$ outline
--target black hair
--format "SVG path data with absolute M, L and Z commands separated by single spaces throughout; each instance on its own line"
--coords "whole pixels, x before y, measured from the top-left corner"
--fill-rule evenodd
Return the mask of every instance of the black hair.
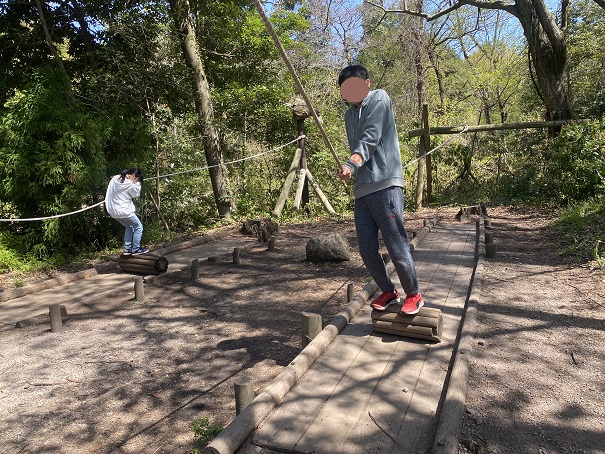
M 129 169 L 124 169 L 121 173 L 120 178 L 120 182 L 124 182 L 126 175 L 133 175 L 138 178 L 139 183 L 143 183 L 144 178 L 144 174 L 140 168 L 131 168 Z
M 338 85 L 340 86 L 348 79 L 352 77 L 358 77 L 364 80 L 370 79 L 370 75 L 367 69 L 360 65 L 351 65 L 344 68 L 340 73 L 338 79 Z

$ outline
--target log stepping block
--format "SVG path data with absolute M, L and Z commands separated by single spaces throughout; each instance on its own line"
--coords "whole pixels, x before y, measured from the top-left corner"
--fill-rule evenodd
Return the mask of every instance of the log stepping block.
M 135 274 L 146 275 L 158 275 L 166 272 L 168 267 L 168 259 L 158 254 L 150 252 L 138 255 L 121 255 L 118 261 L 120 269 L 126 272 Z
M 422 307 L 417 314 L 411 315 L 400 313 L 401 305 L 391 305 L 383 311 L 372 310 L 371 317 L 374 330 L 378 332 L 439 342 L 441 341 L 443 323 L 441 310 L 433 308 Z

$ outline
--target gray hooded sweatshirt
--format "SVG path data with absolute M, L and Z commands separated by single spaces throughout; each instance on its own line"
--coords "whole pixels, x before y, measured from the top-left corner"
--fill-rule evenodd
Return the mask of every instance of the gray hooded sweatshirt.
M 383 89 L 370 91 L 359 108 L 353 103 L 345 114 L 345 124 L 351 155 L 346 165 L 355 177 L 354 197 L 359 198 L 371 193 L 394 186 L 404 187 L 404 182 L 401 155 L 391 99 Z
M 112 178 L 106 191 L 105 206 L 108 213 L 112 218 L 130 218 L 135 212 L 135 206 L 132 199 L 140 197 L 141 185 L 139 182 L 134 183 L 129 179 L 125 178 L 124 182 L 120 182 L 120 175 L 117 175 Z

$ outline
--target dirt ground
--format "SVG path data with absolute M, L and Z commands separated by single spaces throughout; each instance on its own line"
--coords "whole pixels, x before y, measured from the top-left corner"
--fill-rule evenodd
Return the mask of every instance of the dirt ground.
M 0 453 L 188 453 L 193 449 L 193 422 L 206 415 L 212 424 L 225 426 L 235 415 L 233 382 L 244 375 L 251 376 L 259 392 L 300 352 L 300 311 L 319 311 L 327 321 L 346 304 L 346 286 L 352 282 L 357 292 L 370 280 L 356 252 L 356 239 L 352 221 L 325 221 L 280 227 L 274 252 L 260 244 L 241 252 L 241 266 L 233 265 L 231 255 L 200 265 L 200 280 L 192 283 L 187 272 L 167 274 L 146 287 L 144 303 L 134 301 L 132 293 L 103 296 L 86 307 L 71 310 L 63 333 L 50 333 L 47 323 L 21 329 L 0 325 Z M 549 228 L 552 217 L 504 208 L 490 208 L 498 257 L 487 261 L 487 278 L 481 304 L 460 452 L 527 453 L 605 453 L 605 376 L 605 284 L 589 267 L 568 268 L 557 255 Z M 348 240 L 353 252 L 350 262 L 320 265 L 305 262 L 305 244 L 312 235 L 340 231 Z M 455 208 L 406 213 L 408 231 L 419 230 L 423 221 L 439 212 L 445 222 L 454 223 Z
M 466 453 L 605 453 L 605 286 L 602 275 L 585 266 L 572 268 L 565 265 L 556 248 L 556 237 L 549 229 L 554 219 L 542 213 L 508 209 L 491 211 L 497 255 L 494 259 L 487 259 L 485 282 L 478 315 L 460 451 Z

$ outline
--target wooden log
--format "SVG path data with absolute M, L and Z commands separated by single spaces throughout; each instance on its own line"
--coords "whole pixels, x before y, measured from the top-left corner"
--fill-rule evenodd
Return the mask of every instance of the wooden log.
M 278 217 L 280 216 L 284 206 L 287 197 L 290 191 L 296 172 L 299 167 L 299 162 L 301 157 L 302 151 L 300 148 L 297 148 L 295 152 L 294 156 L 279 197 L 275 207 L 273 211 L 273 216 Z
M 130 256 L 122 255 L 119 259 L 118 263 L 121 270 L 131 273 L 137 274 L 158 275 L 166 272 L 168 267 L 168 262 L 166 258 L 154 253 L 140 254 L 142 255 Z
M 307 179 L 311 185 L 317 195 L 320 199 L 327 211 L 332 214 L 336 214 L 333 208 L 328 200 L 317 183 L 314 179 L 309 169 L 306 169 L 306 173 Z
M 520 122 L 513 123 L 495 124 L 448 127 L 430 127 L 429 130 L 431 135 L 440 134 L 457 134 L 463 132 L 470 132 L 489 131 L 500 130 L 523 129 L 555 128 L 566 124 L 575 123 L 585 123 L 591 121 L 588 119 L 578 119 L 576 120 L 566 120 L 544 121 Z M 425 132 L 425 127 L 408 131 L 409 137 L 415 137 L 422 136 Z
M 374 331 L 405 337 L 409 337 L 414 338 L 438 342 L 441 342 L 441 336 L 434 335 L 431 328 L 393 323 L 378 321 L 373 322 Z
M 300 169 L 297 188 L 295 194 L 294 204 L 293 206 L 294 210 L 299 211 L 304 191 L 306 176 L 306 168 Z
M 443 319 L 441 310 L 433 308 L 422 307 L 417 314 L 409 315 L 399 312 L 401 305 L 393 305 L 388 307 L 386 311 L 379 311 L 373 310 L 371 314 L 374 330 L 380 332 L 435 341 L 441 341 L 443 328 Z

